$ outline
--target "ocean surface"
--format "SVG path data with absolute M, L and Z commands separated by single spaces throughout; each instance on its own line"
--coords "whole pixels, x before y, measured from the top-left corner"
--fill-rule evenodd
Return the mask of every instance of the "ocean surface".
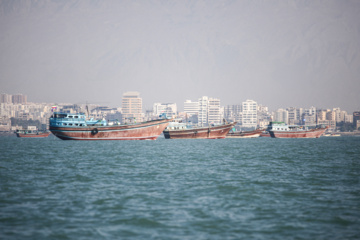
M 270 138 L 207 140 L 166 140 L 161 137 L 155 141 L 64 141 L 51 136 L 43 139 L 22 139 L 14 137 L 0 137 L 0 239 L 198 239 L 360 239 L 360 137 L 324 137 L 317 139 L 274 139 Z

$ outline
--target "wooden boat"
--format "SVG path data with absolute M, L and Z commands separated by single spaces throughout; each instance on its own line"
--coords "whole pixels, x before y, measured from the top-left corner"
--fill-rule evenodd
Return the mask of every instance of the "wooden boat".
M 267 131 L 262 131 L 260 135 L 260 137 L 271 137 L 269 132 Z
M 236 123 L 226 123 L 224 124 L 205 127 L 195 127 L 184 125 L 186 124 L 170 124 L 163 132 L 165 139 L 221 139 L 225 138 L 228 133 L 233 127 Z
M 226 138 L 255 138 L 259 137 L 261 133 L 264 130 L 256 129 L 258 130 L 249 131 L 233 132 L 229 132 L 226 136 Z
M 117 121 L 110 122 L 105 120 L 87 119 L 84 113 L 71 114 L 69 113 L 63 113 L 55 112 L 49 120 L 50 124 L 50 131 L 57 137 L 64 140 L 156 140 L 169 123 L 170 119 L 161 119 L 138 123 L 125 124 L 121 124 Z
M 342 135 L 338 133 L 325 133 L 327 134 L 323 134 L 322 136 L 327 137 L 339 137 Z
M 286 124 L 282 122 L 271 122 L 268 128 L 271 137 L 276 138 L 318 138 L 326 131 L 327 127 L 318 127 L 311 129 L 305 126 L 289 125 Z
M 49 136 L 50 134 L 50 132 L 42 131 L 26 130 L 16 130 L 15 132 L 17 137 L 24 138 L 44 138 Z

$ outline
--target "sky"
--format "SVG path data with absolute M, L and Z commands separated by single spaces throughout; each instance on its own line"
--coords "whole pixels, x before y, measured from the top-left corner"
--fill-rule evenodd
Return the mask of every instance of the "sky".
M 296 107 L 339 108 L 351 112 L 360 109 L 360 0 L 309 0 L 299 1 L 229 0 L 179 1 L 159 0 L 91 0 L 87 1 L 67 0 L 0 0 L 0 92 L 11 94 L 21 93 L 27 95 L 30 102 L 73 103 L 91 103 L 121 108 L 122 94 L 128 91 L 140 92 L 145 109 L 151 109 L 154 102 L 177 104 L 180 111 L 186 99 L 196 101 L 202 96 L 219 98 L 222 106 L 240 104 L 248 99 L 254 100 L 272 110 L 279 108 Z

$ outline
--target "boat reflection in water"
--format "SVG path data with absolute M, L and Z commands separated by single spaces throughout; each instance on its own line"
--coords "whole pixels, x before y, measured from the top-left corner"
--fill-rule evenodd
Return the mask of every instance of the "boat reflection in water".
M 64 140 L 156 140 L 169 123 L 170 119 L 161 119 L 138 123 L 122 124 L 117 121 L 107 121 L 103 119 L 98 120 L 94 119 L 87 119 L 84 113 L 71 114 L 67 113 L 55 112 L 49 120 L 50 126 L 50 131 L 57 137 Z

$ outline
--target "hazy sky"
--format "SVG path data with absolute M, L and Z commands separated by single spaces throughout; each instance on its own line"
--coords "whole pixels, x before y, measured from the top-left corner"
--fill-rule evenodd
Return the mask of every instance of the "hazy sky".
M 267 106 L 272 110 L 282 107 L 312 107 L 326 108 L 339 107 L 347 111 L 360 110 L 360 0 L 293 1 L 252 1 L 208 1 L 131 0 L 65 1 L 60 0 L 34 1 L 0 1 L 0 91 L 11 94 L 20 93 L 26 94 L 30 102 L 47 102 L 96 103 L 117 107 L 121 106 L 122 94 L 127 91 L 140 91 L 146 109 L 151 109 L 154 102 L 176 102 L 181 110 L 185 99 L 197 100 L 200 96 L 219 97 L 222 105 L 239 104 L 247 99 L 251 99 Z

